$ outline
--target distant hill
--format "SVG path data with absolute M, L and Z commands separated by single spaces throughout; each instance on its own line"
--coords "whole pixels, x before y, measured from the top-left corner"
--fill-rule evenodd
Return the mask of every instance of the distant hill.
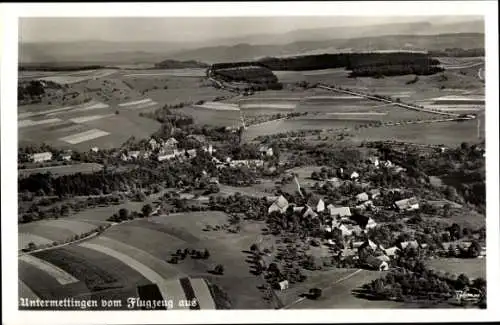
M 484 22 L 480 20 L 468 21 L 457 23 L 446 23 L 445 19 L 432 18 L 422 22 L 397 23 L 363 26 L 348 26 L 297 30 L 285 33 L 272 33 L 272 28 L 269 34 L 260 34 L 221 39 L 211 39 L 201 42 L 189 42 L 183 43 L 159 41 L 155 42 L 128 42 L 94 41 L 38 43 L 19 41 L 19 62 L 24 63 L 57 62 L 78 62 L 83 64 L 116 65 L 121 64 L 158 63 L 167 58 L 175 60 L 194 60 L 210 63 L 245 60 L 268 56 L 280 56 L 300 54 L 312 54 L 344 52 L 349 49 L 360 50 L 383 50 L 404 49 L 439 50 L 447 48 L 484 48 Z
M 171 60 L 169 59 L 155 64 L 155 68 L 168 69 L 173 69 L 194 68 L 207 68 L 209 65 L 205 63 L 196 61 L 195 60 L 183 61 Z
M 466 49 L 477 48 L 484 48 L 484 34 L 474 33 L 462 33 L 460 34 L 420 35 L 392 35 L 376 37 L 369 37 L 350 39 L 336 39 L 324 41 L 304 41 L 291 43 L 283 45 L 261 45 L 239 44 L 232 46 L 216 46 L 178 52 L 170 55 L 169 57 L 174 59 L 195 60 L 201 60 L 212 63 L 238 61 L 252 60 L 267 56 L 286 56 L 325 53 L 334 53 L 354 51 L 395 50 L 407 50 L 420 51 L 441 50 L 458 47 Z

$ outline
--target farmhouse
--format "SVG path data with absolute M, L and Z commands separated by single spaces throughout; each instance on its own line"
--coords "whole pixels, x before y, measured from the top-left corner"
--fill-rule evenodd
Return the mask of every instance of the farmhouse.
M 378 197 L 381 193 L 379 189 L 373 189 L 369 191 L 369 196 L 370 194 L 371 199 L 374 199 Z
M 185 152 L 188 157 L 188 158 L 192 158 L 196 157 L 197 154 L 196 149 L 192 149 L 185 151 Z
M 211 156 L 215 150 L 213 148 L 212 144 L 208 144 L 208 145 L 202 147 L 202 150 L 205 152 L 209 153 Z
M 279 196 L 271 205 L 268 209 L 268 213 L 271 213 L 276 211 L 280 213 L 284 213 L 286 210 L 288 206 L 288 202 L 285 197 L 281 196 Z
M 389 263 L 390 262 L 390 258 L 386 255 L 379 255 L 374 258 L 376 258 L 383 262 Z
M 352 174 L 351 172 L 350 179 L 355 180 L 357 180 L 359 177 L 360 176 L 359 173 L 358 174 L 355 170 Z
M 362 192 L 364 193 L 361 193 L 357 195 L 356 194 L 356 198 L 357 202 L 364 202 L 369 200 L 369 197 L 367 193 L 366 192 Z
M 372 249 L 374 251 L 376 250 L 378 246 L 372 240 L 368 239 L 363 242 L 354 242 L 353 244 L 353 248 L 358 248 L 358 250 L 361 250 L 368 247 Z M 356 247 L 357 246 L 359 247 Z
M 273 149 L 265 145 L 264 145 L 259 148 L 259 153 L 260 151 L 261 155 L 271 157 L 269 156 L 273 156 Z
M 313 218 L 317 217 L 318 214 L 315 212 L 314 211 L 311 207 L 307 206 L 302 216 L 306 218 L 309 217 Z
M 41 153 L 36 153 L 31 156 L 33 162 L 43 162 L 52 160 L 52 156 L 53 156 L 51 152 L 43 152 Z
M 307 205 L 317 212 L 321 212 L 325 210 L 325 205 L 324 201 L 320 198 L 316 196 L 310 196 L 312 197 L 308 199 Z
M 66 161 L 70 161 L 72 156 L 72 151 L 70 150 L 65 150 L 67 151 L 62 152 L 60 156 L 60 159 Z
M 419 243 L 415 240 L 411 241 L 407 241 L 401 242 L 400 243 L 399 245 L 402 250 L 404 250 L 408 248 L 418 249 L 419 247 Z
M 351 216 L 351 212 L 349 207 L 335 207 L 331 204 L 327 206 L 327 207 L 330 213 L 330 216 L 349 217 Z
M 169 149 L 169 148 L 173 149 L 177 148 L 178 142 L 174 137 L 168 139 L 164 142 L 163 146 L 165 149 Z
M 278 286 L 279 290 L 285 290 L 289 288 L 289 284 L 288 280 L 284 280 L 280 282 L 279 281 Z
M 387 271 L 389 268 L 389 267 L 388 263 L 379 259 L 371 255 L 367 257 L 364 264 L 368 267 L 375 270 L 383 271 Z
M 400 211 L 411 211 L 418 210 L 419 208 L 419 204 L 415 196 L 410 198 L 401 200 L 395 202 L 395 208 Z
M 155 149 L 159 148 L 159 146 L 160 144 L 153 138 L 151 138 L 148 142 L 149 147 L 153 150 L 157 150 Z
M 390 257 L 395 257 L 400 250 L 398 247 L 394 246 L 386 249 L 385 250 L 385 254 Z
M 97 147 L 93 147 L 92 146 L 91 151 L 97 153 L 99 150 L 99 148 Z
M 367 161 L 372 164 L 376 167 L 379 167 L 379 159 L 376 157 L 372 156 L 368 158 Z

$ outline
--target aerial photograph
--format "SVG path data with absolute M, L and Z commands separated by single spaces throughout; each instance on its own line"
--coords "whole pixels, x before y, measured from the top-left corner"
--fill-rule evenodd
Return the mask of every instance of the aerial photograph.
M 485 22 L 483 16 L 331 16 L 317 17 L 25 17 L 19 18 L 17 100 L 18 310 L 216 310 L 311 309 L 345 309 L 486 308 L 485 45 Z

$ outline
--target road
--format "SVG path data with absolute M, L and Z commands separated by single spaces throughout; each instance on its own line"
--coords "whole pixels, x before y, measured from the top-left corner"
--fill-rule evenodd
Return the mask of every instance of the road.
M 389 104 L 393 104 L 400 107 L 408 109 L 437 114 L 456 117 L 460 115 L 454 113 L 437 111 L 423 108 L 408 104 L 402 103 L 392 100 L 377 97 L 361 93 L 348 90 L 334 88 L 329 86 L 320 84 L 318 87 L 319 88 L 332 91 L 363 97 L 367 99 L 375 100 L 381 102 Z

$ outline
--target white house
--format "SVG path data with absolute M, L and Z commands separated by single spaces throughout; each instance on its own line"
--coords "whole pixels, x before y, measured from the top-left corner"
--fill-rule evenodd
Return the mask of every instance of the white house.
M 313 218 L 317 217 L 317 213 L 315 212 L 314 211 L 311 207 L 308 206 L 304 212 L 303 215 L 303 217 L 309 217 Z
M 164 144 L 164 147 L 171 148 L 176 148 L 178 144 L 178 141 L 174 138 L 173 137 L 168 139 L 167 139 Z
M 367 229 L 372 229 L 376 227 L 377 225 L 377 224 L 374 219 L 370 217 L 366 226 L 364 227 Z
M 310 207 L 315 211 L 317 212 L 321 212 L 325 210 L 325 205 L 324 201 L 320 198 L 316 196 L 313 196 L 308 200 L 307 205 Z
M 36 162 L 43 162 L 52 160 L 52 156 L 53 156 L 51 152 L 44 152 L 40 153 L 36 153 L 31 156 L 33 161 Z
M 341 230 L 342 234 L 342 236 L 351 236 L 353 234 L 353 230 L 348 228 L 346 225 L 343 224 L 339 226 L 338 229 Z
M 387 271 L 389 268 L 389 266 L 387 262 L 381 260 L 376 258 L 376 257 L 370 255 L 366 258 L 365 263 L 367 266 L 373 269 L 381 271 Z
M 354 180 L 358 179 L 360 175 L 355 170 L 352 174 L 351 172 L 350 178 L 353 180 Z
M 189 158 L 193 158 L 196 157 L 197 154 L 196 149 L 189 149 L 191 150 L 187 150 L 186 152 L 189 157 Z
M 419 203 L 416 198 L 417 197 L 411 197 L 411 198 L 400 200 L 395 202 L 395 206 L 397 210 L 402 211 L 411 211 L 418 210 L 419 208 Z
M 273 156 L 273 149 L 265 145 L 261 146 L 260 145 L 259 152 L 264 156 Z
M 327 207 L 330 213 L 330 216 L 349 217 L 351 216 L 351 212 L 349 207 L 335 207 L 331 204 L 330 203 Z
M 369 200 L 369 195 L 365 192 L 359 194 L 357 194 L 356 197 L 357 202 L 364 202 Z
M 155 149 L 159 148 L 159 143 L 153 138 L 151 138 L 148 142 L 149 145 L 152 150 L 157 150 Z
M 374 199 L 378 197 L 381 193 L 379 189 L 373 189 L 369 191 L 369 194 L 372 199 Z
M 383 165 L 384 167 L 389 168 L 393 166 L 392 162 L 388 160 L 384 162 Z
M 140 151 L 129 151 L 128 155 L 130 158 L 137 159 L 139 157 L 140 153 Z
M 99 150 L 99 148 L 97 147 L 93 147 L 92 146 L 91 151 L 97 153 Z
M 271 213 L 275 211 L 282 213 L 284 213 L 288 207 L 288 202 L 285 197 L 281 196 L 279 196 L 271 205 L 268 209 L 268 213 Z
M 289 284 L 288 280 L 284 280 L 278 283 L 278 285 L 280 290 L 285 290 L 289 288 Z
M 396 256 L 396 254 L 401 250 L 398 247 L 394 246 L 386 249 L 385 250 L 385 254 L 390 257 L 392 257 Z
M 215 150 L 213 148 L 212 144 L 208 144 L 207 146 L 203 146 L 202 149 L 205 152 L 209 153 L 211 156 Z
M 369 157 L 368 160 L 368 161 L 376 167 L 378 168 L 379 166 L 379 159 L 377 157 L 371 156 L 373 157 Z
M 400 242 L 400 245 L 401 249 L 413 248 L 415 249 L 419 248 L 419 243 L 415 240 L 411 241 L 408 241 Z

